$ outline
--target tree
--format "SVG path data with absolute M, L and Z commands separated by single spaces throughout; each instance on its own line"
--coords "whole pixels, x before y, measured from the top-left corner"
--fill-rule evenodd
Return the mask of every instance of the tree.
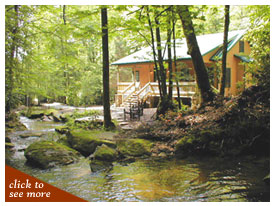
M 249 66 L 249 71 L 252 75 L 254 83 L 260 85 L 270 94 L 270 5 L 255 5 L 253 6 L 248 6 L 247 8 L 250 19 L 250 26 L 248 31 L 246 37 L 252 46 L 251 49 L 251 56 L 253 59 Z
M 220 95 L 223 96 L 224 96 L 225 91 L 226 75 L 226 63 L 228 39 L 228 34 L 230 18 L 229 15 L 230 6 L 229 5 L 225 5 L 225 15 L 224 32 L 223 48 L 222 63 L 222 71 L 221 80 Z
M 101 8 L 101 15 L 102 35 L 102 42 L 103 62 L 103 97 L 104 117 L 104 127 L 107 128 L 111 128 L 115 126 L 111 120 L 110 105 L 109 86 L 109 55 L 108 36 L 108 22 L 107 9 L 108 8 L 105 7 Z
M 185 6 L 178 6 L 177 9 L 180 19 L 182 23 L 184 34 L 186 38 L 188 48 L 188 52 L 191 56 L 195 71 L 197 84 L 201 94 L 201 98 L 202 104 L 212 101 L 214 97 L 214 94 L 212 90 L 210 85 L 208 76 L 202 56 L 197 42 L 192 20 L 191 14 L 189 10 L 189 6 L 183 5 Z
M 8 34 L 11 38 L 10 39 L 10 48 L 6 47 L 6 67 L 8 79 L 7 78 L 8 82 L 6 81 L 7 86 L 6 107 L 6 112 L 10 112 L 13 106 L 14 102 L 13 92 L 14 88 L 14 72 L 17 55 L 17 47 L 18 49 L 17 40 L 17 35 L 19 28 L 19 7 L 20 6 L 16 5 L 12 8 L 9 8 L 9 10 L 14 10 L 14 19 L 13 26 L 10 31 L 6 31 L 6 37 Z M 8 42 L 6 42 L 6 46 L 8 46 Z

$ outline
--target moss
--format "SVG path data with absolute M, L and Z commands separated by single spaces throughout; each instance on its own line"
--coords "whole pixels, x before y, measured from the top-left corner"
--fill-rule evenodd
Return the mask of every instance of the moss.
M 88 156 L 94 152 L 97 146 L 99 146 L 103 144 L 105 144 L 110 147 L 114 148 L 116 147 L 115 143 L 112 142 L 107 140 L 104 140 L 97 138 L 97 135 L 101 132 L 99 131 L 92 131 L 80 129 L 76 129 L 78 130 L 73 130 L 68 133 L 67 132 L 68 141 L 71 147 L 75 149 L 85 156 Z
M 70 143 L 69 145 L 68 140 L 66 136 L 63 136 L 57 140 L 57 143 L 59 143 L 68 147 L 70 147 Z
M 141 139 L 128 139 L 124 140 L 120 140 L 117 142 L 118 150 L 122 155 L 127 156 L 137 156 L 150 155 L 151 153 L 151 148 L 153 147 L 153 143 L 147 140 Z
M 33 107 L 32 107 L 20 112 L 20 114 L 29 118 L 32 119 L 40 118 L 44 116 L 44 115 L 49 116 L 53 116 L 57 114 L 58 112 L 58 110 L 54 109 L 44 109 Z
M 176 145 L 175 153 L 178 155 L 180 155 L 188 153 L 192 151 L 195 145 L 198 141 L 195 136 L 191 135 L 189 136 L 185 136 L 179 140 L 177 144 Z
M 65 126 L 59 126 L 55 128 L 55 131 L 61 134 L 67 134 L 65 133 L 69 132 L 69 127 Z
M 114 161 L 117 157 L 117 153 L 115 149 L 111 148 L 104 144 L 100 146 L 97 146 L 96 150 L 93 155 L 94 155 L 94 159 L 99 160 L 110 161 L 110 162 Z
M 64 145 L 51 141 L 38 141 L 40 142 L 35 142 L 32 144 L 26 149 L 24 154 L 30 164 L 36 167 L 43 168 L 41 169 L 45 169 L 59 165 L 65 165 L 70 164 L 77 161 L 79 157 L 78 156 L 78 152 Z
M 9 149 L 15 147 L 15 145 L 14 144 L 9 142 L 5 142 L 5 148 Z

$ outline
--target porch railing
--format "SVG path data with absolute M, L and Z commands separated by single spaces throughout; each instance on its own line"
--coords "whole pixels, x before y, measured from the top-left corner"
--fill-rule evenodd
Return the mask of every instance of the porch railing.
M 140 89 L 139 90 L 139 85 L 135 85 L 135 82 L 132 83 L 119 83 L 118 86 L 119 90 L 118 88 L 117 99 L 120 95 L 120 99 L 121 100 L 117 101 L 117 105 L 119 105 L 123 103 L 135 93 L 139 100 L 146 101 L 149 96 L 160 96 L 159 88 L 158 86 L 158 82 L 148 82 L 145 86 Z M 196 82 L 179 82 L 179 86 L 180 94 L 181 97 L 188 97 L 193 98 L 197 91 L 196 90 Z M 176 83 L 173 83 L 173 97 L 177 97 L 177 90 Z M 168 90 L 169 85 L 168 81 L 166 85 L 167 87 L 167 92 Z M 120 89 L 124 87 L 124 91 Z M 136 84 L 138 83 L 137 81 Z

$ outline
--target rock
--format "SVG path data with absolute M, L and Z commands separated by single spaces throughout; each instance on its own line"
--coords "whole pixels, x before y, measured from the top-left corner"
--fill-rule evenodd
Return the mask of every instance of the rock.
M 11 138 L 8 136 L 5 137 L 5 142 L 7 143 L 11 143 Z
M 107 146 L 108 145 L 102 144 L 101 146 L 97 146 L 97 147 L 93 155 L 94 159 L 103 161 L 107 161 L 111 162 L 117 159 L 118 156 L 116 150 Z
M 30 145 L 25 151 L 24 154 L 27 159 L 27 162 L 36 167 L 38 167 L 42 169 L 45 169 L 53 167 L 57 165 L 67 165 L 75 162 L 79 160 L 79 156 L 78 152 L 66 146 L 53 141 L 38 141 L 40 142 L 35 142 Z
M 198 143 L 198 139 L 194 136 L 192 135 L 188 135 L 190 136 L 185 136 L 178 141 L 175 146 L 175 154 L 178 156 L 180 156 L 188 154 L 194 152 L 196 147 Z
M 20 122 L 17 114 L 13 113 L 9 114 L 6 114 L 5 119 L 5 128 L 6 134 L 12 132 L 17 131 L 21 131 L 26 130 L 26 126 Z
M 61 115 L 59 115 L 55 113 L 53 113 L 52 117 L 55 122 L 62 122 L 63 121 L 60 116 Z
M 120 154 L 121 154 L 124 156 L 135 156 L 135 157 L 139 156 L 150 155 L 151 153 L 151 149 L 153 145 L 150 141 L 142 139 L 123 139 L 125 140 L 121 140 L 117 141 L 117 148 Z
M 66 126 L 59 126 L 55 128 L 55 131 L 61 134 L 67 134 L 65 133 L 69 132 L 69 128 Z
M 83 155 L 87 157 L 88 156 L 95 152 L 97 146 L 104 144 L 112 148 L 116 148 L 116 144 L 113 142 L 107 140 L 103 140 L 96 137 L 96 133 L 97 132 L 88 130 L 80 129 L 76 129 L 78 130 L 73 130 L 69 132 L 65 135 L 67 135 L 68 142 L 70 146 L 78 151 Z
M 10 149 L 16 146 L 12 143 L 6 142 L 5 144 L 5 148 Z
M 40 136 L 44 135 L 44 133 L 38 132 L 28 132 L 30 133 L 25 133 L 20 135 L 21 138 L 36 137 L 42 137 Z
M 95 160 L 91 160 L 90 165 L 91 171 L 94 172 L 100 171 L 102 170 L 106 170 L 112 168 L 113 164 L 112 166 L 112 162 L 106 161 Z
M 31 113 L 26 116 L 31 119 L 36 119 L 41 118 L 45 115 L 43 111 L 32 111 Z

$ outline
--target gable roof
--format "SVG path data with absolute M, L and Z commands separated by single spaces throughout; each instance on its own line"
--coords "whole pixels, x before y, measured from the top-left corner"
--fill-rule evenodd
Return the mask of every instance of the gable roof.
M 198 36 L 196 37 L 202 56 L 203 56 L 216 49 L 222 46 L 223 42 L 223 33 L 217 33 L 213 34 L 209 34 Z M 149 45 L 148 47 L 142 49 L 130 55 L 120 59 L 112 63 L 112 65 L 116 65 L 133 64 L 138 63 L 153 62 L 153 54 L 152 49 Z M 187 54 L 188 49 L 187 46 L 186 39 L 184 38 L 182 39 L 177 39 L 176 42 L 176 52 L 177 58 L 178 60 L 187 59 L 191 59 L 191 56 Z M 228 40 L 229 42 L 227 50 L 229 51 L 243 36 L 245 32 L 245 30 L 238 30 L 236 31 L 232 31 L 228 33 Z M 167 60 L 168 58 L 167 52 L 164 55 L 164 60 Z M 162 46 L 164 47 L 166 42 L 162 42 Z M 220 56 L 220 53 L 216 53 L 215 55 Z M 166 51 L 164 48 L 162 51 Z M 173 57 L 173 51 L 172 53 L 172 59 Z M 212 55 L 211 60 L 213 56 Z

